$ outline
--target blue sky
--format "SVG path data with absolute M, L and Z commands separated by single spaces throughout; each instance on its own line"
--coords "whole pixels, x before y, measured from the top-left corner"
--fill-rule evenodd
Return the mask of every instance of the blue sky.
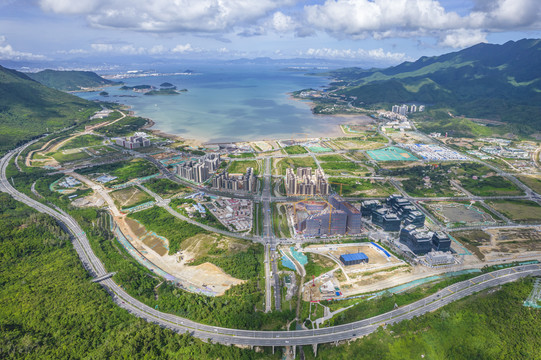
M 233 59 L 243 57 L 293 58 L 297 57 L 353 60 L 361 64 L 392 65 L 424 55 L 434 55 L 456 50 L 482 42 L 501 43 L 526 37 L 533 38 L 541 37 L 541 7 L 538 0 L 276 0 L 0 0 L 0 60 L 54 61 L 80 57 L 105 59 L 109 56 L 119 54 L 132 58 L 147 56 L 176 59 Z

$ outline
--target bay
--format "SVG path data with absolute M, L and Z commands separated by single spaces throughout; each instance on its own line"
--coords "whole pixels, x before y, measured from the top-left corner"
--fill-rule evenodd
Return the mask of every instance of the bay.
M 151 96 L 131 91 L 119 90 L 120 86 L 104 88 L 111 95 L 107 97 L 99 96 L 99 92 L 86 92 L 76 94 L 84 98 L 116 101 L 130 106 L 136 115 L 152 119 L 156 124 L 151 128 L 190 139 L 194 139 L 210 143 L 270 139 L 287 139 L 305 137 L 331 136 L 340 134 L 339 125 L 343 119 L 312 114 L 309 103 L 292 99 L 288 93 L 305 88 L 317 89 L 327 85 L 329 81 L 326 77 L 305 75 L 305 71 L 294 71 L 284 70 L 274 66 L 252 65 L 203 65 L 193 67 L 194 74 L 188 75 L 171 75 L 130 78 L 121 80 L 128 86 L 143 85 L 152 85 L 158 88 L 163 82 L 168 82 L 180 89 L 189 89 L 178 95 L 165 95 Z M 168 68 L 169 73 L 183 72 L 186 68 Z

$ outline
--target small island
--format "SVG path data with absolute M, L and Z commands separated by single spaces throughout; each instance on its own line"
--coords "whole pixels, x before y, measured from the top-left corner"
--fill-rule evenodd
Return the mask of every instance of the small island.
M 161 84 L 160 87 L 164 88 L 168 88 L 175 87 L 174 85 L 168 82 L 165 82 Z
M 107 97 L 109 96 L 109 93 L 105 91 L 103 91 L 99 93 L 100 96 Z
M 158 90 L 152 90 L 144 93 L 144 95 L 152 95 L 150 96 L 159 95 L 178 95 L 179 93 L 179 91 L 174 88 L 162 88 Z
M 149 85 L 143 85 L 129 86 L 123 85 L 125 86 L 120 87 L 120 90 L 124 90 L 141 91 L 146 91 L 153 90 L 154 88 L 153 86 Z

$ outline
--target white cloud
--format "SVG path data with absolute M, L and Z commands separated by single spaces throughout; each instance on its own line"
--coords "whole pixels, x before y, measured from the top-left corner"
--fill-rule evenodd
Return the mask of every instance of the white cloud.
M 447 47 L 458 48 L 463 48 L 471 46 L 479 43 L 486 42 L 486 38 L 487 34 L 480 30 L 459 29 L 457 30 L 453 30 L 443 34 L 439 42 L 439 45 Z
M 193 52 L 194 50 L 190 43 L 186 43 L 188 44 L 180 44 L 175 47 L 171 50 L 171 52 L 176 53 L 184 53 Z
M 165 47 L 162 45 L 156 45 L 152 47 L 148 52 L 153 55 L 158 54 L 162 54 L 166 52 L 167 51 Z
M 290 32 L 296 29 L 297 25 L 291 16 L 285 14 L 279 11 L 275 12 L 267 23 L 267 26 L 276 31 L 281 33 Z
M 46 60 L 46 57 L 42 55 L 38 55 L 26 52 L 22 52 L 14 50 L 12 46 L 6 43 L 6 39 L 5 36 L 0 36 L 0 59 L 5 60 Z
M 47 11 L 63 14 L 75 14 L 86 15 L 90 24 L 97 27 L 118 28 L 124 28 L 141 31 L 156 32 L 221 32 L 225 30 L 231 30 L 235 27 L 253 23 L 268 16 L 271 12 L 283 6 L 292 5 L 296 0 L 260 0 L 256 1 L 246 0 L 155 0 L 151 1 L 145 0 L 39 0 L 41 8 Z
M 299 56 L 304 56 L 320 58 L 350 59 L 369 60 L 375 60 L 396 63 L 408 60 L 407 56 L 403 53 L 399 53 L 387 52 L 380 48 L 367 50 L 363 49 L 342 49 L 320 48 L 317 49 L 311 48 L 307 50 L 299 52 Z
M 95 44 L 91 44 L 92 51 L 93 50 L 97 52 L 112 52 L 114 48 L 113 45 L 109 44 L 99 43 L 93 43 Z
M 306 5 L 304 10 L 307 23 L 317 29 L 326 31 L 337 37 L 363 38 L 371 36 L 377 39 L 396 37 L 433 36 L 440 39 L 439 44 L 443 46 L 462 47 L 484 41 L 488 32 L 495 32 L 522 29 L 541 29 L 541 7 L 538 0 L 476 0 L 476 5 L 470 13 L 464 16 L 446 10 L 438 0 L 326 0 L 322 5 Z

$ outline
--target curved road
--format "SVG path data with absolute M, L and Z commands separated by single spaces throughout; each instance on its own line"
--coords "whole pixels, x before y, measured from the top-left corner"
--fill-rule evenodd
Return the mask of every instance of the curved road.
M 0 160 L 0 190 L 9 194 L 15 199 L 53 217 L 72 235 L 73 245 L 85 267 L 93 277 L 104 279 L 100 283 L 112 297 L 116 304 L 141 318 L 178 332 L 188 332 L 196 337 L 221 343 L 257 346 L 284 346 L 328 343 L 362 336 L 373 332 L 380 326 L 412 318 L 437 309 L 447 304 L 479 291 L 528 276 L 541 276 L 541 265 L 527 265 L 505 269 L 481 275 L 469 280 L 454 284 L 436 293 L 416 302 L 377 316 L 348 324 L 312 330 L 284 331 L 255 331 L 224 328 L 201 324 L 181 317 L 155 310 L 129 295 L 109 277 L 103 265 L 93 252 L 86 236 L 75 220 L 65 212 L 53 209 L 19 192 L 11 185 L 6 177 L 6 169 L 12 157 L 31 143 L 8 153 Z

